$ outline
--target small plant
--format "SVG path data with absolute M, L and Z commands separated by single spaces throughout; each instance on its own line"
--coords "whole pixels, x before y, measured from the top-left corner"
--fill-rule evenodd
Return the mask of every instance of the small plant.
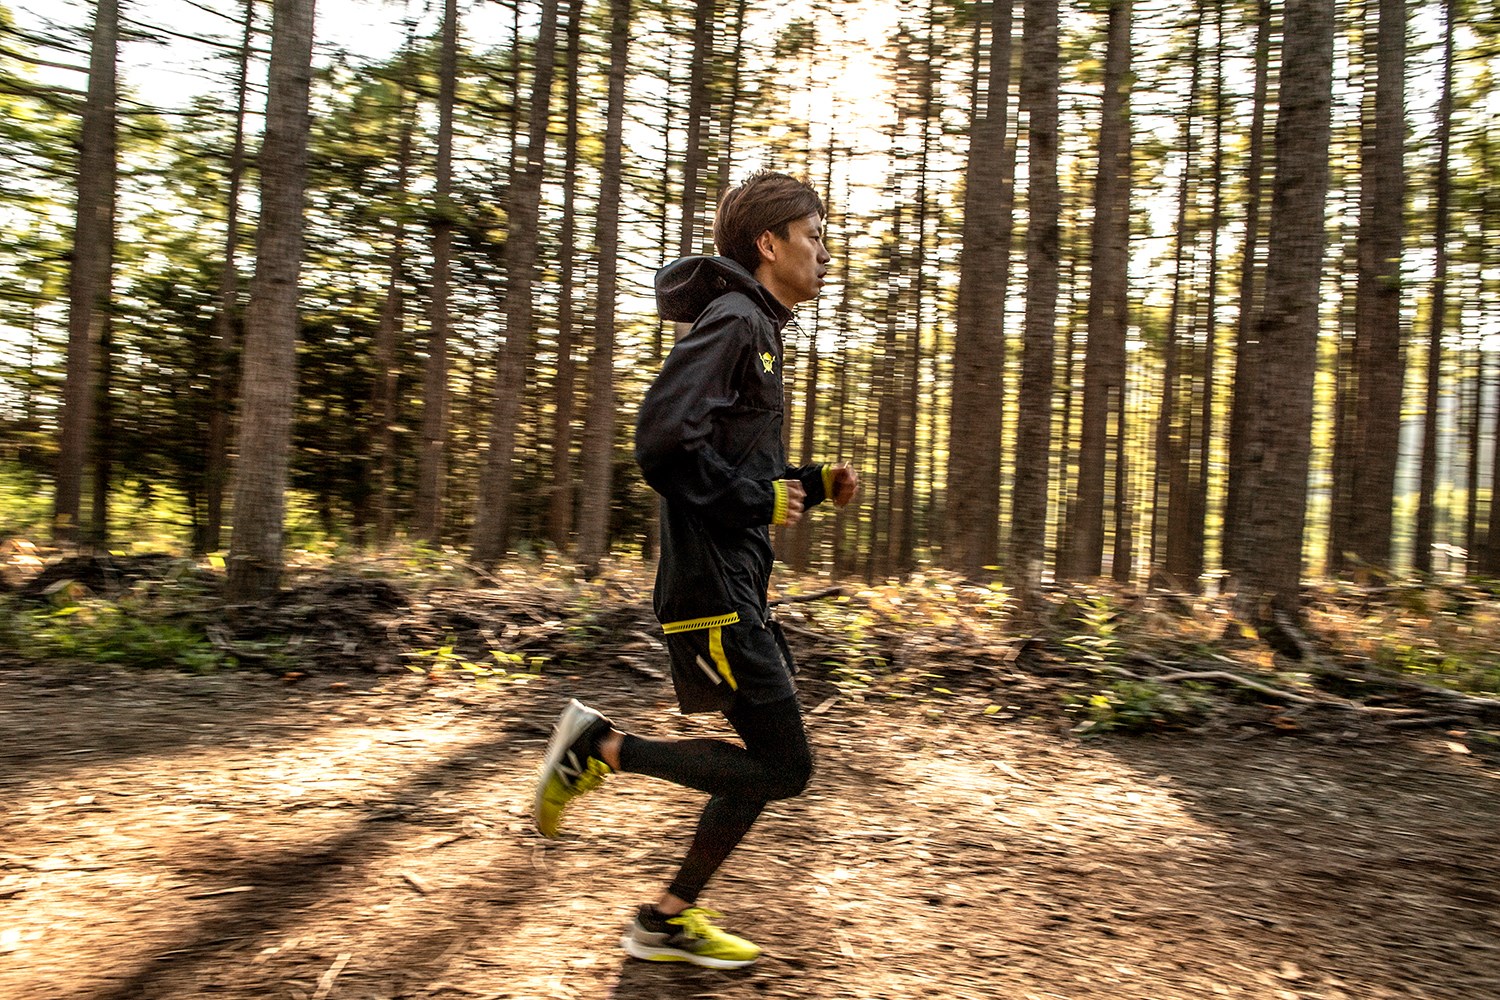
M 173 667 L 203 673 L 237 665 L 235 658 L 217 649 L 199 630 L 179 622 L 156 617 L 134 602 L 115 603 L 92 599 L 62 602 L 58 607 L 47 609 L 28 609 L 10 605 L 0 611 L 0 644 L 29 657 L 52 658 L 136 668 Z
M 1201 723 L 1206 717 L 1212 704 L 1200 688 L 1191 685 L 1175 688 L 1153 682 L 1122 679 L 1111 683 L 1103 689 L 1087 696 L 1064 696 L 1064 702 L 1070 712 L 1086 717 L 1074 731 L 1078 733 L 1138 733 L 1188 727 Z
M 542 673 L 546 660 L 542 657 L 525 658 L 524 654 L 492 649 L 488 652 L 496 663 L 492 666 L 471 660 L 458 651 L 450 638 L 450 643 L 435 649 L 408 654 L 425 662 L 408 664 L 408 669 L 436 680 L 448 675 L 471 676 L 479 687 L 490 687 L 502 683 L 526 683 Z
M 1447 651 L 1410 643 L 1386 641 L 1375 650 L 1374 662 L 1376 666 L 1387 671 L 1417 676 L 1455 689 L 1479 693 L 1494 693 L 1500 690 L 1500 663 L 1486 662 L 1482 659 L 1472 660 L 1463 655 L 1464 649 L 1455 649 Z
M 1059 641 L 1060 645 L 1078 657 L 1084 663 L 1093 665 L 1115 663 L 1124 656 L 1126 649 L 1119 636 L 1120 616 L 1106 595 L 1096 595 L 1079 616 L 1080 631 Z

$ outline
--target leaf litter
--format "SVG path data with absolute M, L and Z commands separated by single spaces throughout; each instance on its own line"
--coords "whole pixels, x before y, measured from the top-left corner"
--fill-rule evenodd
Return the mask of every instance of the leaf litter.
M 535 582 L 407 593 L 314 575 L 277 606 L 237 610 L 219 639 L 228 648 L 276 649 L 276 659 L 208 675 L 18 661 L 0 672 L 0 793 L 10 805 L 0 825 L 0 996 L 22 999 L 151 997 L 542 998 L 774 997 L 887 998 L 1500 997 L 1500 868 L 1493 853 L 1500 771 L 1482 739 L 1484 716 L 1393 729 L 1382 715 L 1318 708 L 1291 715 L 1251 692 L 1220 691 L 1191 727 L 1147 726 L 1148 736 L 1088 735 L 1067 693 L 1097 691 L 1112 667 L 1177 670 L 1194 655 L 1192 629 L 1223 629 L 1211 611 L 1176 623 L 1173 644 L 1095 625 L 1070 649 L 1057 632 L 1006 633 L 983 592 L 941 582 L 783 602 L 819 770 L 803 797 L 771 804 L 704 898 L 767 950 L 762 962 L 738 974 L 634 962 L 616 944 L 633 905 L 658 893 L 685 847 L 703 797 L 623 774 L 575 805 L 559 842 L 540 840 L 527 816 L 536 766 L 552 720 L 568 697 L 581 696 L 641 734 L 724 735 L 717 719 L 677 714 L 639 579 L 628 574 L 599 583 L 586 616 L 567 585 Z M 1398 694 L 1384 704 L 1433 717 L 1438 701 Z M 1272 661 L 1255 677 L 1286 686 L 1290 664 Z M 403 654 L 446 648 L 418 675 Z

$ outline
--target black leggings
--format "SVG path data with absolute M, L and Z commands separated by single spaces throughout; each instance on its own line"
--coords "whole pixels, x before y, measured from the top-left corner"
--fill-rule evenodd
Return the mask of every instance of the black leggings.
M 736 704 L 725 716 L 744 743 L 744 748 L 716 739 L 648 740 L 626 734 L 620 752 L 621 770 L 649 775 L 710 794 L 689 852 L 668 892 L 691 904 L 754 823 L 768 801 L 793 797 L 804 791 L 812 771 L 812 759 L 796 697 L 764 705 Z

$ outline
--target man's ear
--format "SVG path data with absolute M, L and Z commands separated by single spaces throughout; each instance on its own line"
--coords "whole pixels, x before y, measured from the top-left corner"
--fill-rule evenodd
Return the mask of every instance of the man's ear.
M 775 260 L 775 246 L 772 234 L 769 230 L 765 230 L 757 237 L 756 244 L 758 250 L 760 251 L 762 262 L 770 262 Z

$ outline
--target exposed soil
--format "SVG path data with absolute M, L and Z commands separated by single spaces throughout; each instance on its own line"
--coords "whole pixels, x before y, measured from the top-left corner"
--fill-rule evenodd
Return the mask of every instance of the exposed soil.
M 703 900 L 768 952 L 758 965 L 733 974 L 628 960 L 617 941 L 633 905 L 658 893 L 685 847 L 701 797 L 639 776 L 619 775 L 573 807 L 559 842 L 538 838 L 527 818 L 535 769 L 553 717 L 576 694 L 640 733 L 714 734 L 715 719 L 680 717 L 647 649 L 640 658 L 483 689 L 463 677 L 314 673 L 295 681 L 253 670 L 204 677 L 165 672 L 0 669 L 0 996 L 16 1000 L 228 997 L 343 998 L 1037 998 L 1500 998 L 1500 768 L 1445 732 L 1399 733 L 1358 717 L 1285 735 L 1265 725 L 1150 738 L 1076 738 L 1064 720 L 1028 709 L 984 715 L 995 695 L 977 675 L 945 695 L 887 703 L 850 701 L 813 671 L 802 687 L 819 768 L 807 795 L 771 806 Z

